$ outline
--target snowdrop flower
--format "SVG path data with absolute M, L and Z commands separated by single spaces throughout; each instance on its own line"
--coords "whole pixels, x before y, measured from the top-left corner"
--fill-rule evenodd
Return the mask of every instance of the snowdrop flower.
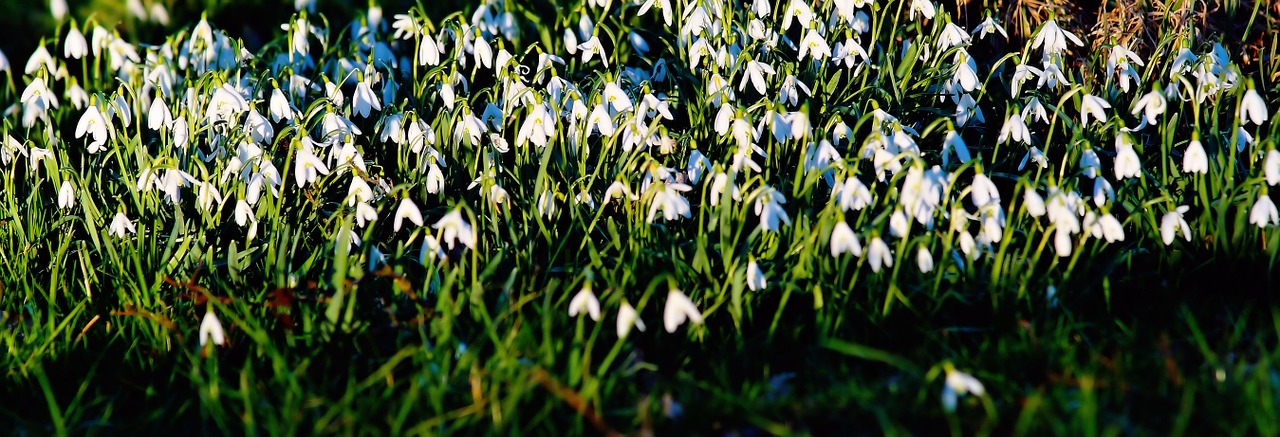
M 106 150 L 105 143 L 109 136 L 114 136 L 108 121 L 99 109 L 97 105 L 90 105 L 78 122 L 75 133 L 76 138 L 84 138 L 86 133 L 92 137 L 92 140 L 88 142 L 88 149 L 89 153 L 96 153 Z
M 993 32 L 997 32 L 1007 40 L 1008 36 L 1004 28 L 995 21 L 994 16 L 989 16 L 975 28 L 972 33 L 978 35 L 978 39 L 984 39 Z
M 600 303 L 593 293 L 589 283 L 585 283 L 580 291 L 574 296 L 569 305 L 568 313 L 569 317 L 574 317 L 584 312 L 590 316 L 592 320 L 598 322 L 600 318 Z
M 1269 225 L 1280 225 L 1280 212 L 1278 212 L 1277 207 L 1264 190 L 1250 210 L 1249 222 L 1256 225 L 1260 228 L 1264 228 Z
M 393 228 L 395 232 L 399 232 L 402 226 L 403 222 L 406 218 L 414 224 L 419 227 L 423 225 L 423 218 L 419 209 L 415 203 L 407 197 L 403 199 L 398 207 L 394 217 Z
M 939 52 L 943 52 L 952 47 L 970 44 L 970 35 L 964 29 L 952 22 L 947 22 L 937 41 L 936 45 Z
M 902 238 L 907 234 L 910 223 L 906 215 L 901 209 L 897 209 L 890 217 L 889 225 L 890 235 L 896 238 Z
M 669 221 L 675 220 L 681 217 L 687 218 L 691 217 L 691 210 L 689 202 L 679 193 L 682 191 L 688 191 L 692 188 L 684 184 L 664 183 L 661 187 L 657 189 L 653 197 L 647 219 L 647 223 L 653 223 L 657 215 L 658 211 L 662 211 L 662 217 Z M 762 222 L 761 226 L 765 226 Z
M 957 406 L 958 397 L 963 395 L 970 394 L 981 397 L 985 395 L 985 389 L 982 383 L 971 375 L 954 369 L 949 363 L 945 367 L 946 375 L 944 387 L 942 393 L 942 403 L 945 409 L 949 412 L 954 412 Z
M 807 3 L 802 0 L 791 0 L 785 12 L 783 23 L 783 30 L 790 30 L 792 25 L 793 19 L 799 22 L 803 29 L 809 29 L 812 25 L 815 19 L 814 13 Z
M 244 199 L 239 199 L 234 209 L 234 219 L 238 226 L 244 227 L 249 224 L 255 225 L 251 233 L 256 231 L 257 218 L 250 204 Z
M 205 182 L 199 185 L 197 196 L 197 206 L 204 212 L 208 212 L 215 203 L 221 205 L 223 201 L 221 194 L 213 183 Z
M 770 186 L 766 186 L 758 192 L 755 198 L 754 210 L 756 214 L 760 219 L 759 228 L 772 232 L 776 232 L 780 229 L 779 224 L 779 220 L 787 225 L 791 225 L 791 220 L 785 210 L 781 205 L 786 203 L 786 200 L 780 192 Z
M 64 49 L 63 53 L 65 58 L 72 59 L 80 59 L 89 53 L 89 49 L 88 42 L 78 28 L 73 24 L 67 34 L 64 41 Z
M 629 303 L 624 301 L 621 306 L 618 313 L 617 326 L 616 331 L 619 338 L 626 338 L 633 326 L 641 332 L 645 331 L 646 327 L 642 320 L 640 319 L 636 310 Z
M 382 104 L 371 88 L 373 76 L 372 74 L 366 74 L 364 79 L 358 82 L 353 96 L 352 107 L 352 111 L 354 115 L 358 115 L 363 118 L 367 118 L 372 111 L 382 111 Z
M 919 246 L 917 253 L 917 264 L 921 273 L 928 273 L 932 271 L 934 267 L 934 261 L 931 253 L 923 246 Z
M 1033 217 L 1039 217 L 1045 215 L 1046 211 L 1046 207 L 1043 198 L 1037 193 L 1035 189 L 1031 187 L 1027 187 L 1024 192 L 1024 205 L 1029 215 Z
M 1067 43 L 1069 42 L 1077 46 L 1083 46 L 1084 44 L 1080 39 L 1073 34 L 1064 30 L 1059 27 L 1053 18 L 1043 24 L 1033 41 L 1033 48 L 1042 48 L 1046 58 L 1052 55 L 1060 55 L 1068 49 Z
M 477 242 L 477 235 L 475 230 L 466 222 L 461 213 L 461 209 L 455 209 L 433 224 L 432 227 L 443 232 L 442 241 L 452 250 L 458 242 L 468 248 L 474 250 Z
M 642 4 L 637 14 L 639 16 L 643 16 L 652 8 L 656 6 L 660 12 L 661 10 L 662 18 L 666 26 L 671 26 L 673 22 L 673 7 L 670 0 L 648 0 L 643 4 Z
M 11 66 L 9 61 L 7 57 L 1 50 L 0 52 L 0 71 L 7 72 L 11 72 Z
M 114 217 L 109 227 L 109 234 L 121 238 L 125 238 L 129 234 L 137 233 L 135 226 L 127 216 L 122 212 L 118 212 Z
M 33 54 L 29 57 L 24 69 L 24 74 L 31 75 L 42 69 L 51 74 L 57 72 L 57 63 L 45 47 L 42 45 L 37 47 Z
M 690 299 L 680 290 L 676 288 L 672 288 L 669 292 L 667 300 L 664 309 L 664 327 L 668 333 L 674 333 L 679 326 L 688 321 L 696 325 L 702 324 L 704 320 L 702 314 Z
M 1207 174 L 1208 170 L 1208 160 L 1206 152 L 1201 143 L 1198 139 L 1198 135 L 1194 135 L 1187 148 L 1184 154 L 1182 164 L 1184 173 L 1194 173 Z
M 916 14 L 919 13 L 923 18 L 931 20 L 936 16 L 936 7 L 930 0 L 912 0 L 910 7 L 909 20 L 916 21 Z
M 843 221 L 838 221 L 830 236 L 830 248 L 832 257 L 837 258 L 842 254 L 849 253 L 857 256 L 861 256 L 863 249 L 856 235 L 848 225 Z
M 871 241 L 866 251 L 872 270 L 877 273 L 881 270 L 882 266 L 887 267 L 893 267 L 893 261 L 892 255 L 888 246 L 880 237 L 874 237 Z
M 746 74 L 744 74 L 739 86 L 739 91 L 743 90 L 749 80 L 758 94 L 765 94 L 766 90 L 765 75 L 774 76 L 776 73 L 772 66 L 762 62 L 752 60 L 747 62 L 746 67 Z
M 1153 125 L 1158 123 L 1158 117 L 1164 113 L 1167 107 L 1167 103 L 1163 95 L 1157 90 L 1153 90 L 1135 102 L 1131 108 L 1131 114 L 1135 116 L 1139 116 L 1139 114 L 1143 114 L 1144 125 Z
M 1266 157 L 1263 164 L 1263 170 L 1265 179 L 1268 185 L 1273 186 L 1280 185 L 1280 151 L 1272 149 L 1266 153 Z
M 1090 212 L 1086 219 L 1086 228 L 1090 229 L 1091 234 L 1096 238 L 1101 238 L 1109 243 L 1113 243 L 1117 241 L 1123 241 L 1125 237 L 1122 225 L 1115 217 L 1108 213 L 1105 213 L 1094 221 L 1089 220 L 1093 212 Z
M 295 180 L 299 188 L 304 188 L 307 183 L 311 183 L 316 181 L 320 175 L 328 175 L 329 169 L 325 162 L 315 155 L 312 149 L 312 141 L 308 138 L 303 138 L 302 142 L 302 146 L 297 153 L 295 160 Z
M 199 331 L 199 343 L 202 349 L 209 341 L 218 346 L 224 345 L 226 341 L 224 330 L 219 320 L 211 308 L 206 311 L 206 313 L 202 320 Z
M 1081 126 L 1089 126 L 1089 116 L 1091 115 L 1098 121 L 1104 121 L 1106 117 L 1104 110 L 1112 107 L 1107 101 L 1100 97 L 1090 95 L 1083 96 L 1080 108 Z
M 1011 139 L 1016 142 L 1027 144 L 1031 144 L 1031 137 L 1028 129 L 1019 112 L 1016 110 L 1008 117 L 1007 117 L 1003 126 L 997 139 L 998 143 L 1005 143 Z
M 1241 102 L 1239 109 L 1239 118 L 1241 123 L 1246 125 L 1250 122 L 1256 125 L 1261 125 L 1267 120 L 1269 113 L 1266 103 L 1256 90 L 1251 87 L 1245 94 Z
M 807 56 L 811 56 L 815 61 L 823 61 L 832 56 L 831 49 L 824 37 L 818 33 L 817 29 L 810 29 L 801 40 L 798 60 L 803 61 Z
M 545 105 L 539 104 L 534 104 L 530 115 L 526 119 L 519 131 L 517 135 L 516 144 L 522 146 L 531 141 L 537 146 L 542 147 L 546 145 L 550 137 L 555 135 L 556 118 L 550 114 Z
M 581 62 L 585 63 L 589 61 L 593 55 L 599 57 L 605 68 L 608 68 L 608 56 L 604 53 L 604 49 L 598 36 L 592 36 L 592 38 L 577 46 L 577 50 L 582 52 Z
M 1163 217 L 1160 226 L 1161 236 L 1163 241 L 1166 246 L 1172 244 L 1180 230 L 1184 239 L 1189 242 L 1191 241 L 1191 232 L 1188 224 L 1182 215 L 1190 209 L 1188 205 L 1178 206 L 1175 210 L 1167 212 Z
M 1116 137 L 1115 144 L 1117 155 L 1115 159 L 1114 166 L 1115 176 L 1118 180 L 1122 180 L 1127 177 L 1139 177 L 1141 173 L 1141 161 L 1132 143 L 1132 139 L 1126 133 L 1121 133 Z
M 750 260 L 747 267 L 746 276 L 747 285 L 751 291 L 758 291 L 764 289 L 767 285 L 767 281 L 765 275 L 755 260 Z
M 163 127 L 168 127 L 173 121 L 173 116 L 168 106 L 165 102 L 162 96 L 158 96 L 153 100 L 148 113 L 148 127 L 152 130 L 158 131 Z
M 58 205 L 60 209 L 68 209 L 74 207 L 75 201 L 75 192 L 73 187 L 69 180 L 64 180 L 59 190 L 58 199 Z
M 1015 67 L 1015 71 L 1011 81 L 1011 94 L 1017 96 L 1023 84 L 1033 79 L 1039 81 L 1041 76 L 1044 74 L 1043 70 L 1027 64 L 1019 64 Z

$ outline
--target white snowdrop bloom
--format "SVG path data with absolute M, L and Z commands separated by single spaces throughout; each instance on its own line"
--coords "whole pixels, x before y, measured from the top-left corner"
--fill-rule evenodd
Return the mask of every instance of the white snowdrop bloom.
M 61 21 L 67 16 L 69 8 L 66 0 L 50 0 L 49 2 L 51 15 L 55 21 Z
M 353 94 L 352 103 L 352 113 L 363 118 L 368 118 L 372 111 L 382 111 L 382 106 L 381 101 L 372 89 L 373 74 L 366 74 L 364 79 L 359 81 Z
M 1050 121 L 1047 109 L 1038 98 L 1033 96 L 1028 100 L 1026 104 L 1022 109 L 1022 117 L 1025 122 L 1033 119 L 1047 125 Z
M 277 123 L 283 120 L 289 120 L 293 118 L 295 111 L 290 103 L 286 98 L 283 92 L 278 88 L 273 88 L 269 103 L 269 113 L 272 120 Z
M 1080 108 L 1081 126 L 1089 126 L 1089 117 L 1092 116 L 1098 121 L 1106 121 L 1106 116 L 1104 110 L 1111 108 L 1111 104 L 1102 98 L 1089 94 L 1083 96 Z
M 989 16 L 972 31 L 972 34 L 977 34 L 979 39 L 985 39 L 990 34 L 994 32 L 999 34 L 1007 39 L 1008 36 L 1004 28 L 995 21 L 994 16 Z
M 1085 44 L 1080 39 L 1073 34 L 1064 30 L 1059 27 L 1053 18 L 1044 23 L 1036 34 L 1032 44 L 1032 49 L 1041 48 L 1046 58 L 1052 55 L 1059 55 L 1065 52 L 1069 48 L 1067 43 L 1069 42 L 1077 46 L 1082 46 Z
M 11 66 L 10 62 L 5 54 L 0 50 L 0 71 L 7 72 L 11 72 Z
M 555 199 L 558 195 L 550 189 L 545 189 L 539 196 L 536 202 L 535 207 L 541 217 L 549 219 L 553 216 L 558 209 Z
M 58 205 L 60 209 L 68 209 L 74 207 L 75 203 L 75 191 L 70 181 L 65 179 L 62 183 L 58 192 Z
M 219 320 L 211 308 L 206 311 L 206 313 L 202 320 L 199 331 L 199 344 L 201 348 L 210 342 L 218 346 L 223 346 L 226 342 L 226 336 L 223 328 Z
M 77 27 L 73 25 L 66 35 L 64 42 L 64 48 L 63 53 L 65 58 L 72 59 L 80 59 L 87 55 L 89 51 L 89 46 L 84 35 Z
M 669 333 L 674 333 L 678 327 L 688 321 L 693 324 L 702 324 L 704 320 L 700 311 L 688 297 L 680 290 L 676 288 L 672 288 L 669 292 L 664 309 L 664 328 Z
M 523 147 L 526 143 L 531 142 L 537 146 L 541 147 L 546 146 L 550 138 L 555 135 L 556 117 L 551 114 L 546 106 L 542 104 L 535 104 L 519 131 L 517 135 L 516 144 Z
M 455 209 L 433 224 L 432 227 L 443 232 L 441 240 L 452 250 L 457 242 L 468 248 L 474 250 L 477 243 L 477 235 L 475 230 L 463 217 L 460 209 Z
M 1267 151 L 1263 166 L 1264 177 L 1268 185 L 1273 186 L 1280 185 L 1280 151 L 1273 149 Z
M 1029 131 L 1019 112 L 1016 110 L 1008 117 L 1007 117 L 1003 126 L 997 139 L 998 143 L 1003 143 L 1007 142 L 1011 139 L 1016 142 L 1030 145 L 1031 141 L 1031 136 Z
M 1153 90 L 1134 102 L 1130 110 L 1131 114 L 1136 117 L 1141 115 L 1144 121 L 1144 124 L 1151 125 L 1157 124 L 1159 116 L 1163 114 L 1168 106 L 1164 96 L 1158 90 Z
M 1096 178 L 1098 174 L 1102 171 L 1100 158 L 1092 148 L 1086 148 L 1081 154 L 1079 165 L 1083 176 L 1091 179 Z
M 375 208 L 367 203 L 362 202 L 356 204 L 355 211 L 355 216 L 357 221 L 357 225 L 361 228 L 364 228 L 370 222 L 377 220 L 377 212 Z
M 136 233 L 136 227 L 128 217 L 122 212 L 117 212 L 109 226 L 109 234 L 120 238 L 124 238 L 129 234 Z
M 638 200 L 638 196 L 632 192 L 628 186 L 623 181 L 615 181 L 607 188 L 602 201 L 602 205 L 606 205 L 613 199 L 628 199 L 632 201 Z
M 1115 159 L 1114 166 L 1115 176 L 1118 180 L 1122 180 L 1128 177 L 1139 177 L 1141 174 L 1141 161 L 1132 143 L 1132 139 L 1126 133 L 1121 133 L 1116 137 L 1115 144 L 1117 155 Z
M 1182 164 L 1184 173 L 1191 173 L 1208 174 L 1208 158 L 1206 152 L 1201 143 L 1198 139 L 1193 137 L 1184 153 Z
M 729 175 L 723 172 L 717 172 L 712 179 L 711 191 L 709 194 L 709 200 L 712 207 L 717 206 L 721 198 L 725 193 L 727 189 L 731 188 L 730 197 L 735 201 L 741 201 L 741 192 L 739 187 L 735 184 L 730 184 Z
M 755 196 L 754 210 L 760 221 L 758 227 L 764 230 L 772 232 L 777 232 L 780 228 L 779 220 L 789 226 L 791 225 L 791 220 L 782 205 L 786 203 L 786 200 L 782 193 L 770 186 L 765 186 Z
M 644 333 L 646 326 L 640 318 L 637 311 L 629 303 L 624 301 L 621 306 L 618 313 L 616 332 L 619 338 L 626 338 L 633 326 L 640 331 Z
M 1108 180 L 1104 177 L 1094 178 L 1094 184 L 1092 194 L 1093 199 L 1096 206 L 1101 207 L 1107 202 L 1114 200 L 1114 191 Z
M 39 45 L 25 64 L 24 73 L 28 75 L 32 75 L 38 71 L 43 69 L 52 76 L 57 70 L 57 64 L 55 60 L 48 51 L 44 45 Z
M 423 218 L 417 205 L 407 197 L 403 199 L 398 207 L 394 217 L 393 228 L 395 232 L 399 232 L 406 218 L 415 225 L 421 227 L 423 224 Z
M 847 253 L 857 256 L 862 256 L 863 249 L 857 236 L 847 224 L 842 220 L 835 225 L 831 234 L 829 243 L 832 257 L 838 258 L 841 255 Z
M 1044 74 L 1043 70 L 1027 64 L 1018 64 L 1015 68 L 1014 74 L 1010 83 L 1011 87 L 1011 94 L 1015 96 L 1019 95 L 1021 87 L 1025 82 L 1035 79 L 1039 83 L 1040 77 Z
M 244 199 L 239 199 L 233 211 L 234 219 L 238 226 L 244 227 L 251 224 L 254 225 L 254 229 L 256 232 L 256 225 L 258 221 L 255 213 L 251 205 Z
M 599 58 L 605 68 L 608 68 L 608 57 L 604 52 L 603 45 L 597 36 L 593 36 L 589 40 L 577 46 L 577 50 L 582 52 L 581 62 L 586 63 L 594 56 Z
M 910 222 L 906 215 L 902 209 L 896 209 L 894 213 L 890 216 L 889 225 L 890 235 L 895 238 L 902 238 L 906 236 L 909 228 Z
M 881 270 L 882 266 L 887 268 L 893 266 L 893 260 L 892 255 L 888 246 L 880 237 L 874 237 L 870 242 L 866 250 L 866 255 L 873 271 L 877 273 Z
M 1046 86 L 1052 89 L 1056 89 L 1061 85 L 1071 83 L 1062 70 L 1060 65 L 1056 61 L 1052 62 L 1046 60 L 1043 64 L 1042 72 L 1037 83 L 1037 88 L 1045 88 Z
M 692 188 L 684 184 L 669 183 L 665 183 L 656 189 L 652 199 L 648 215 L 646 219 L 648 223 L 653 223 L 659 211 L 661 211 L 663 218 L 669 221 L 676 220 L 681 217 L 687 218 L 691 217 L 691 210 L 689 202 L 679 193 L 682 191 L 688 191 Z
M 816 29 L 809 29 L 800 42 L 800 49 L 798 59 L 800 61 L 804 61 L 806 57 L 812 57 L 814 61 L 824 61 L 832 55 L 831 49 L 826 40 Z
M 962 137 L 955 131 L 953 130 L 948 132 L 944 140 L 943 149 L 941 153 L 942 157 L 943 166 L 949 165 L 950 161 L 950 156 L 953 152 L 961 163 L 967 163 L 971 158 L 969 150 Z
M 1039 217 L 1045 215 L 1046 211 L 1046 207 L 1043 199 L 1033 187 L 1027 187 L 1024 191 L 1024 205 L 1027 211 L 1027 213 L 1033 217 Z
M 923 18 L 931 20 L 936 16 L 936 6 L 929 0 L 912 0 L 910 7 L 909 19 L 915 22 L 917 13 L 921 15 Z
M 1241 123 L 1246 125 L 1251 122 L 1256 125 L 1261 125 L 1267 120 L 1269 113 L 1265 100 L 1259 94 L 1256 89 L 1250 88 L 1245 94 L 1240 104 L 1239 111 L 1239 118 Z
M 920 246 L 917 251 L 917 265 L 921 273 L 930 273 L 934 268 L 934 260 L 932 255 L 926 247 Z
M 936 45 L 939 52 L 943 52 L 953 47 L 970 44 L 970 34 L 953 22 L 947 22 L 938 38 Z
M 320 176 L 329 174 L 329 168 L 322 159 L 315 155 L 311 145 L 312 143 L 309 138 L 302 139 L 302 146 L 298 151 L 295 157 L 295 181 L 299 188 L 304 188 L 306 184 L 315 182 Z
M 162 96 L 157 96 L 152 102 L 148 114 L 148 127 L 152 130 L 158 131 L 162 128 L 167 128 L 173 121 L 173 116 L 168 106 L 165 102 Z
M 214 92 L 206 111 L 205 116 L 207 123 L 214 124 L 233 121 L 242 113 L 248 110 L 248 102 L 229 83 L 217 88 Z
M 971 260 L 973 260 L 980 256 L 980 252 L 977 248 L 976 242 L 970 233 L 966 231 L 961 231 L 959 234 L 959 248 L 962 253 Z
M 797 105 L 802 97 L 801 90 L 804 96 L 812 96 L 812 92 L 808 85 L 793 75 L 786 75 L 780 88 L 780 93 L 779 102 L 787 102 L 793 106 Z
M 670 0 L 646 0 L 644 4 L 642 4 L 640 9 L 637 14 L 639 16 L 643 16 L 652 8 L 656 7 L 661 12 L 663 20 L 666 26 L 671 26 L 673 22 L 673 11 L 674 9 Z
M 774 68 L 768 64 L 753 60 L 746 63 L 746 74 L 744 74 L 739 86 L 738 90 L 744 90 L 749 80 L 758 94 L 763 94 L 767 92 L 765 75 L 772 76 L 776 74 Z
M 1278 212 L 1277 207 L 1264 190 L 1259 196 L 1257 200 L 1250 210 L 1249 222 L 1256 225 L 1260 228 L 1265 228 L 1269 225 L 1280 226 L 1280 212 Z
M 746 280 L 748 287 L 751 291 L 758 291 L 764 289 L 767 285 L 767 280 L 765 275 L 755 260 L 751 260 L 748 264 L 746 272 Z
M 798 21 L 802 28 L 809 29 L 816 18 L 814 13 L 808 4 L 803 0 L 791 0 L 784 14 L 783 27 L 784 30 L 790 30 L 793 20 Z
M 945 368 L 946 376 L 944 385 L 941 397 L 943 406 L 948 412 L 954 412 L 957 406 L 959 396 L 970 394 L 981 397 L 985 395 L 985 389 L 982 383 L 972 376 L 966 373 L 956 370 L 948 364 Z
M 1190 242 L 1192 237 L 1190 227 L 1182 215 L 1189 210 L 1189 206 L 1184 205 L 1178 207 L 1174 210 L 1167 212 L 1163 217 L 1161 222 L 1160 229 L 1162 240 L 1166 246 L 1172 244 L 1174 240 L 1180 231 L 1185 241 Z
M 568 313 L 569 317 L 576 317 L 580 314 L 585 313 L 594 321 L 598 322 L 600 319 L 600 304 L 597 298 L 594 294 L 589 283 L 585 283 L 580 290 L 572 299 L 569 305 Z
M 712 165 L 711 161 L 707 158 L 697 149 L 693 149 L 690 153 L 690 155 L 686 162 L 686 169 L 685 171 L 688 176 L 690 183 L 695 184 L 699 183 Z
M 975 206 L 980 207 L 993 204 L 998 204 L 1000 201 L 1000 195 L 998 189 L 992 181 L 982 173 L 977 173 L 972 181 L 970 189 L 970 197 Z
M 109 137 L 114 136 L 114 129 L 106 118 L 102 113 L 97 105 L 90 105 L 78 122 L 75 133 L 76 138 L 84 138 L 87 133 L 92 139 L 87 144 L 89 153 L 96 153 L 106 150 L 105 144 Z
M 1104 213 L 1094 222 L 1085 227 L 1090 229 L 1091 233 L 1094 237 L 1103 239 L 1109 243 L 1113 243 L 1117 241 L 1122 241 L 1126 238 L 1124 232 L 1121 222 L 1109 213 Z
M 853 69 L 856 76 L 869 59 L 869 54 L 856 40 L 849 38 L 842 42 L 837 42 L 832 50 L 832 62 L 838 65 L 843 64 L 846 69 Z
M 197 205 L 202 212 L 207 212 L 216 204 L 221 205 L 224 200 L 216 186 L 209 182 L 201 182 L 197 194 Z

